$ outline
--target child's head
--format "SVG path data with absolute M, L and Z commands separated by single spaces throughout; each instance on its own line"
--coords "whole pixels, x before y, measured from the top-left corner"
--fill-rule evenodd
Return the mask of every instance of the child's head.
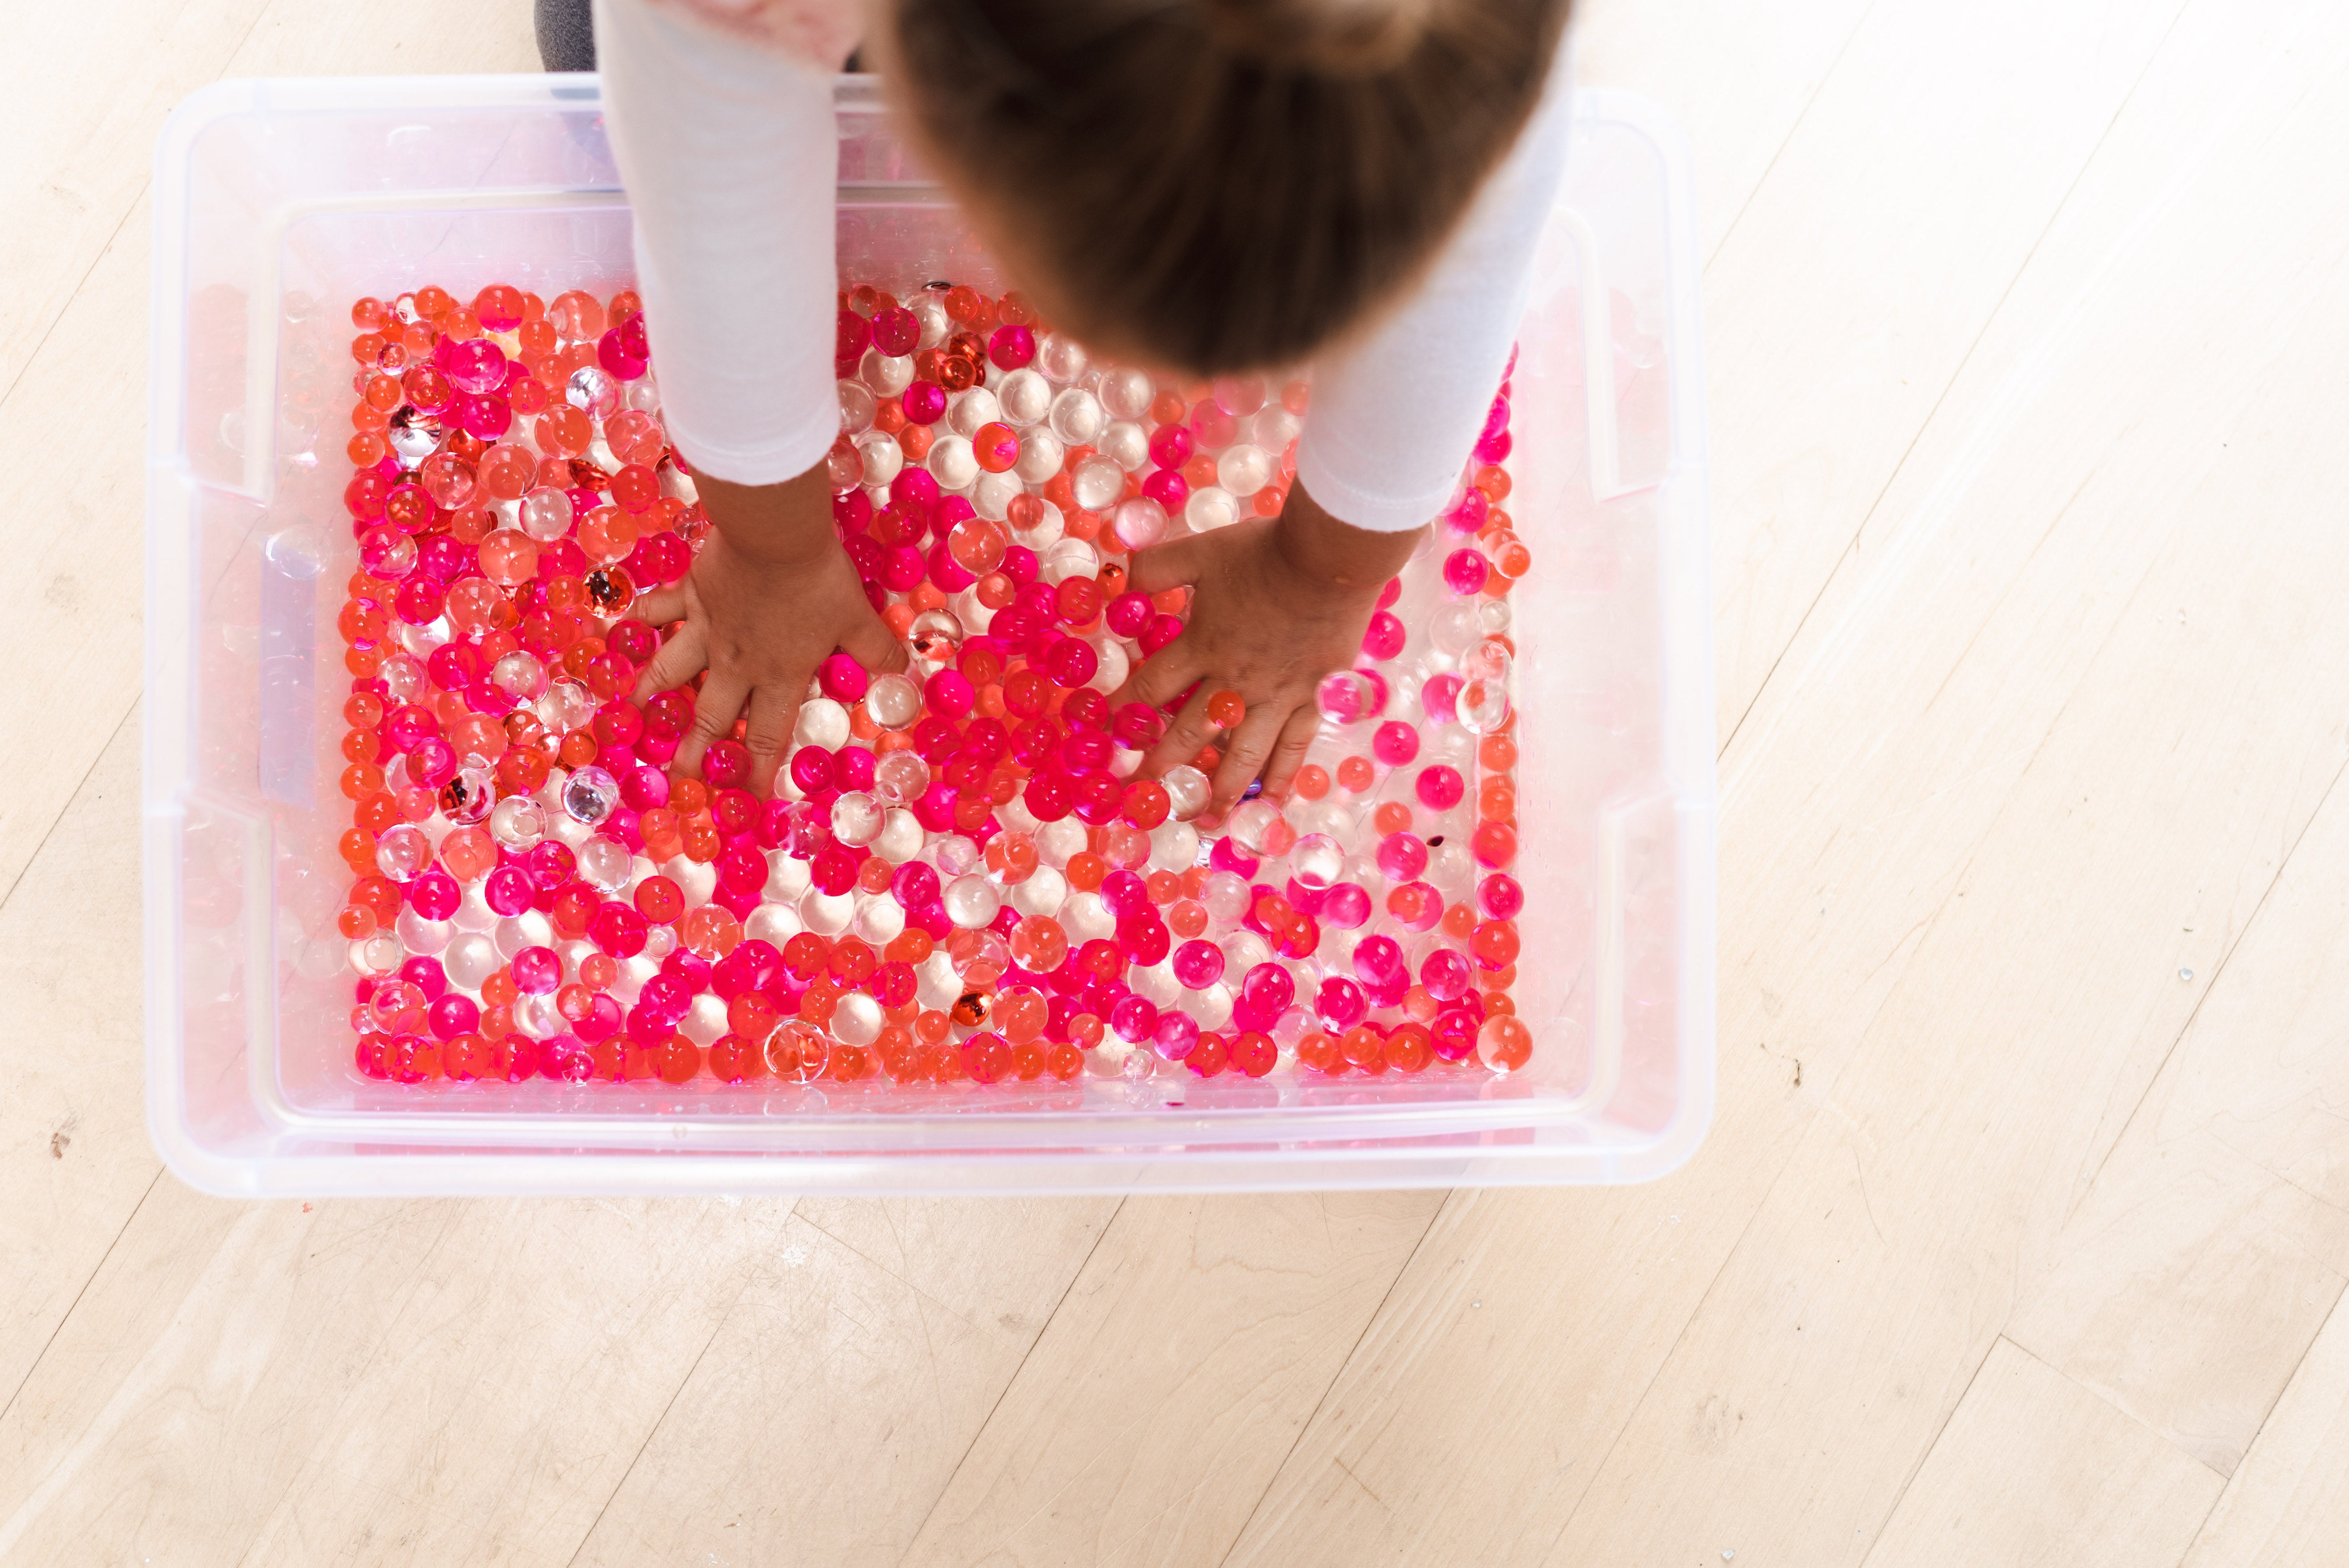
M 1361 322 L 1416 278 L 1539 99 L 1567 7 L 1566 0 L 891 0 L 874 29 L 887 76 L 933 164 L 973 210 L 985 234 L 1050 317 L 1100 348 L 1195 374 L 1297 363 Z

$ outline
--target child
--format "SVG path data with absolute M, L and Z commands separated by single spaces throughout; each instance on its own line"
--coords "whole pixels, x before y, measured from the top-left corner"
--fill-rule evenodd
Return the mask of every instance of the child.
M 1353 664 L 1377 597 L 1454 492 L 1502 374 L 1564 151 L 1563 0 L 595 0 L 595 26 L 612 139 L 636 215 L 637 272 L 671 435 L 692 466 L 713 530 L 685 582 L 641 601 L 646 619 L 685 623 L 644 674 L 646 696 L 709 671 L 678 766 L 689 771 L 743 712 L 756 788 L 769 788 L 814 667 L 837 646 L 874 669 L 903 667 L 905 654 L 871 608 L 833 531 L 825 458 L 841 428 L 834 382 L 836 144 L 830 76 L 861 37 L 915 145 L 1042 315 L 1099 355 L 1197 377 L 1314 362 L 1314 393 L 1285 511 L 1136 552 L 1130 583 L 1144 593 L 1195 586 L 1188 630 L 1133 671 L 1112 701 L 1162 705 L 1197 686 L 1142 768 L 1152 778 L 1216 740 L 1225 748 L 1204 822 L 1213 826 L 1257 778 L 1281 800 L 1316 730 L 1318 681 Z M 1225 689 L 1245 699 L 1245 719 L 1219 741 L 1205 709 Z

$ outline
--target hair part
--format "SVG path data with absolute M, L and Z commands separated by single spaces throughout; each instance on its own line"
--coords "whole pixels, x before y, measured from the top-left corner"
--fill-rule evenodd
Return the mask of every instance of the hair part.
M 1567 11 L 1567 0 L 898 0 L 885 12 L 883 42 L 905 112 L 947 180 L 1014 232 L 1020 260 L 1050 276 L 1030 280 L 1079 337 L 1114 338 L 1167 368 L 1203 375 L 1299 363 L 1364 322 L 1421 274 L 1529 118 L 1543 90 Z

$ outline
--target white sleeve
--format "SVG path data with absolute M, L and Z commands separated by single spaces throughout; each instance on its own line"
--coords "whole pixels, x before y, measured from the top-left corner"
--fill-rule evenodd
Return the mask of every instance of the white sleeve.
M 766 484 L 794 478 L 822 461 L 841 428 L 833 361 L 836 333 L 835 211 L 838 151 L 831 73 L 721 36 L 686 17 L 656 10 L 642 0 L 595 0 L 594 20 L 608 133 L 634 213 L 636 263 L 666 421 L 674 440 L 694 469 L 736 483 Z
M 1528 295 L 1530 264 L 1553 202 L 1565 157 L 1570 117 L 1570 73 L 1562 46 L 1542 101 L 1516 143 L 1479 193 L 1418 291 L 1368 335 L 1316 363 L 1312 399 L 1297 456 L 1298 477 L 1319 504 L 1340 521 L 1371 531 L 1400 531 L 1433 520 L 1452 496 L 1498 387 Z

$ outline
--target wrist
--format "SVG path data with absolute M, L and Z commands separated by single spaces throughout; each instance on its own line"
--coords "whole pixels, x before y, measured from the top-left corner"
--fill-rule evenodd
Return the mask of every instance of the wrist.
M 700 502 L 730 554 L 766 567 L 804 569 L 840 552 L 833 515 L 827 469 L 822 464 L 794 479 L 771 485 L 740 485 L 703 476 L 697 480 Z
M 1334 517 L 1314 500 L 1300 483 L 1293 487 L 1274 529 L 1274 542 L 1282 557 L 1299 575 L 1326 587 L 1350 593 L 1376 594 L 1406 564 L 1428 530 L 1426 526 L 1398 531 L 1377 531 L 1357 528 Z

